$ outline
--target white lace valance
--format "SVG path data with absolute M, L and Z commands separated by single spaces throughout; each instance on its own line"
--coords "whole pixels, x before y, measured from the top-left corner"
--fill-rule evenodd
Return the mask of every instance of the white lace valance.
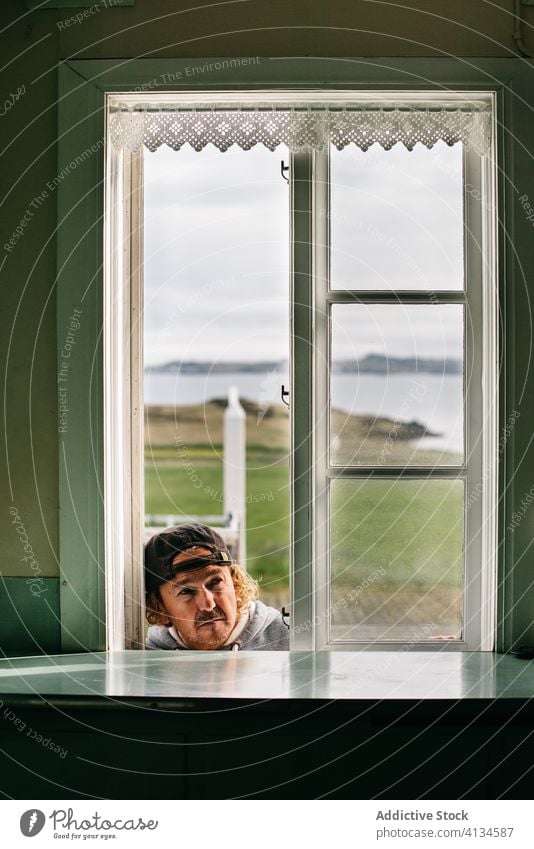
M 208 106 L 182 108 L 171 105 L 150 109 L 145 106 L 118 108 L 110 115 L 110 130 L 112 143 L 117 148 L 135 152 L 143 146 L 152 151 L 165 144 L 176 151 L 187 144 L 198 151 L 210 144 L 224 152 L 234 144 L 246 151 L 260 143 L 272 151 L 282 143 L 294 152 L 305 149 L 324 150 L 331 142 L 339 151 L 351 143 L 365 151 L 376 142 L 387 150 L 400 141 L 411 151 L 418 142 L 431 149 L 440 139 L 450 146 L 459 142 L 483 155 L 488 152 L 491 135 L 491 112 L 485 104 L 473 107 L 470 103 L 443 107 L 433 103 L 429 106 L 390 105 L 381 104 L 363 108 L 340 107 L 306 108 L 263 106 L 249 108 Z

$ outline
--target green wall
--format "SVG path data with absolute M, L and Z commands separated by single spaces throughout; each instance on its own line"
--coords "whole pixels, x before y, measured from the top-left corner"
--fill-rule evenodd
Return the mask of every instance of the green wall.
M 0 531 L 3 547 L 1 574 L 23 582 L 29 577 L 58 579 L 58 442 L 56 364 L 56 206 L 57 142 L 58 60 L 63 59 L 158 57 L 261 56 L 275 63 L 276 57 L 323 56 L 459 56 L 514 57 L 512 2 L 468 3 L 463 0 L 413 0 L 409 9 L 387 4 L 340 0 L 319 3 L 315 0 L 248 0 L 218 4 L 200 3 L 191 12 L 182 0 L 136 0 L 135 7 L 93 10 L 83 21 L 66 23 L 81 10 L 65 9 L 27 12 L 23 0 L 4 0 L 0 10 L 2 53 L 0 94 L 2 167 L 0 171 L 0 275 L 3 330 L 0 341 L 4 387 L 5 424 L 1 476 L 5 503 L 0 512 Z M 530 349 L 529 290 L 533 257 L 531 249 L 522 256 L 522 269 L 513 309 L 519 323 L 513 356 L 517 365 L 516 386 L 506 388 L 522 405 L 507 463 L 515 471 L 513 487 L 517 504 L 532 485 L 531 423 L 534 392 L 529 391 L 532 381 L 528 368 Z M 510 556 L 523 561 L 529 557 L 534 521 L 527 515 L 516 531 Z M 522 155 L 524 180 L 519 190 L 533 198 L 531 153 L 526 149 Z M 36 617 L 42 637 L 54 641 L 53 617 Z M 15 626 L 6 612 L 0 624 L 0 647 Z M 515 210 L 526 244 L 533 231 L 518 206 Z M 531 584 L 524 571 L 512 589 L 520 596 L 528 592 Z M 521 618 L 527 630 L 531 627 L 530 605 Z M 524 9 L 526 20 L 534 25 L 534 9 Z M 525 39 L 534 48 L 534 34 L 526 28 Z M 22 584 L 17 584 L 16 598 L 24 598 Z M 9 508 L 17 509 L 17 525 Z M 203 73 L 202 82 L 209 81 L 209 73 Z M 13 237 L 18 226 L 23 235 Z M 14 237 L 10 250 L 3 248 Z M 12 602 L 5 609 L 16 610 Z

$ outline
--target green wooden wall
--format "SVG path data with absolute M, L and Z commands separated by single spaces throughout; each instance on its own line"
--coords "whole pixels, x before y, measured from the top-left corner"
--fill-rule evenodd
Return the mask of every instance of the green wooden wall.
M 58 177 L 61 154 L 58 139 L 59 61 L 64 60 L 122 58 L 126 70 L 132 57 L 199 60 L 207 56 L 261 56 L 264 73 L 281 82 L 287 72 L 286 57 L 338 57 L 341 65 L 345 56 L 466 57 L 514 57 L 512 0 L 483 5 L 466 3 L 462 0 L 416 0 L 407 8 L 347 0 L 292 2 L 253 0 L 192 8 L 181 0 L 136 0 L 135 7 L 99 9 L 80 22 L 65 24 L 76 10 L 60 9 L 26 11 L 20 0 L 4 0 L 0 13 L 3 62 L 0 114 L 2 165 L 0 172 L 0 261 L 1 305 L 4 331 L 0 336 L 5 419 L 1 474 L 5 504 L 0 513 L 0 531 L 3 544 L 0 649 L 34 653 L 34 646 L 23 639 L 20 621 L 40 623 L 34 638 L 44 651 L 60 650 L 57 601 L 34 617 L 36 600 L 24 594 L 25 580 L 38 577 L 60 586 L 59 496 L 62 436 L 58 431 L 56 285 Z M 500 249 L 503 270 L 502 329 L 513 340 L 502 363 L 502 397 L 509 411 L 521 412 L 503 453 L 502 527 L 507 527 L 532 487 L 533 452 L 531 430 L 534 399 L 531 353 L 532 225 L 518 199 L 525 195 L 534 200 L 534 172 L 529 141 L 533 138 L 531 105 L 514 113 L 515 126 L 508 123 L 504 135 L 516 134 L 521 143 L 513 147 L 515 185 L 508 185 L 510 199 L 505 230 L 513 239 L 504 239 Z M 534 640 L 530 558 L 534 516 L 527 508 L 519 525 L 501 539 L 507 567 L 499 576 L 506 590 L 501 595 L 501 647 L 517 639 Z M 73 513 L 71 543 L 78 537 L 86 582 L 101 596 L 101 552 L 84 539 Z M 94 479 L 88 483 L 88 507 L 98 525 L 99 495 Z M 530 99 L 534 86 L 511 82 L 512 96 Z M 10 509 L 16 509 L 29 543 L 22 544 Z M 97 611 L 96 638 L 101 641 L 101 611 Z M 534 24 L 534 9 L 525 8 L 525 17 Z M 34 561 L 26 560 L 25 544 L 30 544 Z M 77 449 L 90 455 L 93 447 L 81 443 Z M 211 83 L 210 71 L 203 71 L 202 83 Z M 88 390 L 73 384 L 73 394 Z M 517 63 L 528 70 L 532 64 L 525 60 Z

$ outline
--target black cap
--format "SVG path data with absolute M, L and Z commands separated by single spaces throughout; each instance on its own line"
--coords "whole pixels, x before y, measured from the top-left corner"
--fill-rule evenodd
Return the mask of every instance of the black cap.
M 147 591 L 154 591 L 163 583 L 172 579 L 177 573 L 202 568 L 207 565 L 229 565 L 234 562 L 223 539 L 217 532 L 205 525 L 193 523 L 170 528 L 154 535 L 146 544 L 144 560 L 145 572 L 145 586 Z M 176 555 L 193 548 L 198 547 L 209 550 L 211 554 L 192 558 L 177 566 L 171 564 Z

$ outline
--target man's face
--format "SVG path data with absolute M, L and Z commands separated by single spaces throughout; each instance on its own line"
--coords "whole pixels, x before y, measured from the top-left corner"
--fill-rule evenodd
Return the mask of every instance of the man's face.
M 168 617 L 187 645 L 192 649 L 214 650 L 223 646 L 235 625 L 237 620 L 237 602 L 235 590 L 228 566 L 208 565 L 202 568 L 189 571 L 180 571 L 172 580 L 161 585 L 160 590 L 163 611 Z M 173 565 L 182 565 L 194 557 L 211 555 L 209 550 L 198 547 L 179 554 L 173 560 Z

